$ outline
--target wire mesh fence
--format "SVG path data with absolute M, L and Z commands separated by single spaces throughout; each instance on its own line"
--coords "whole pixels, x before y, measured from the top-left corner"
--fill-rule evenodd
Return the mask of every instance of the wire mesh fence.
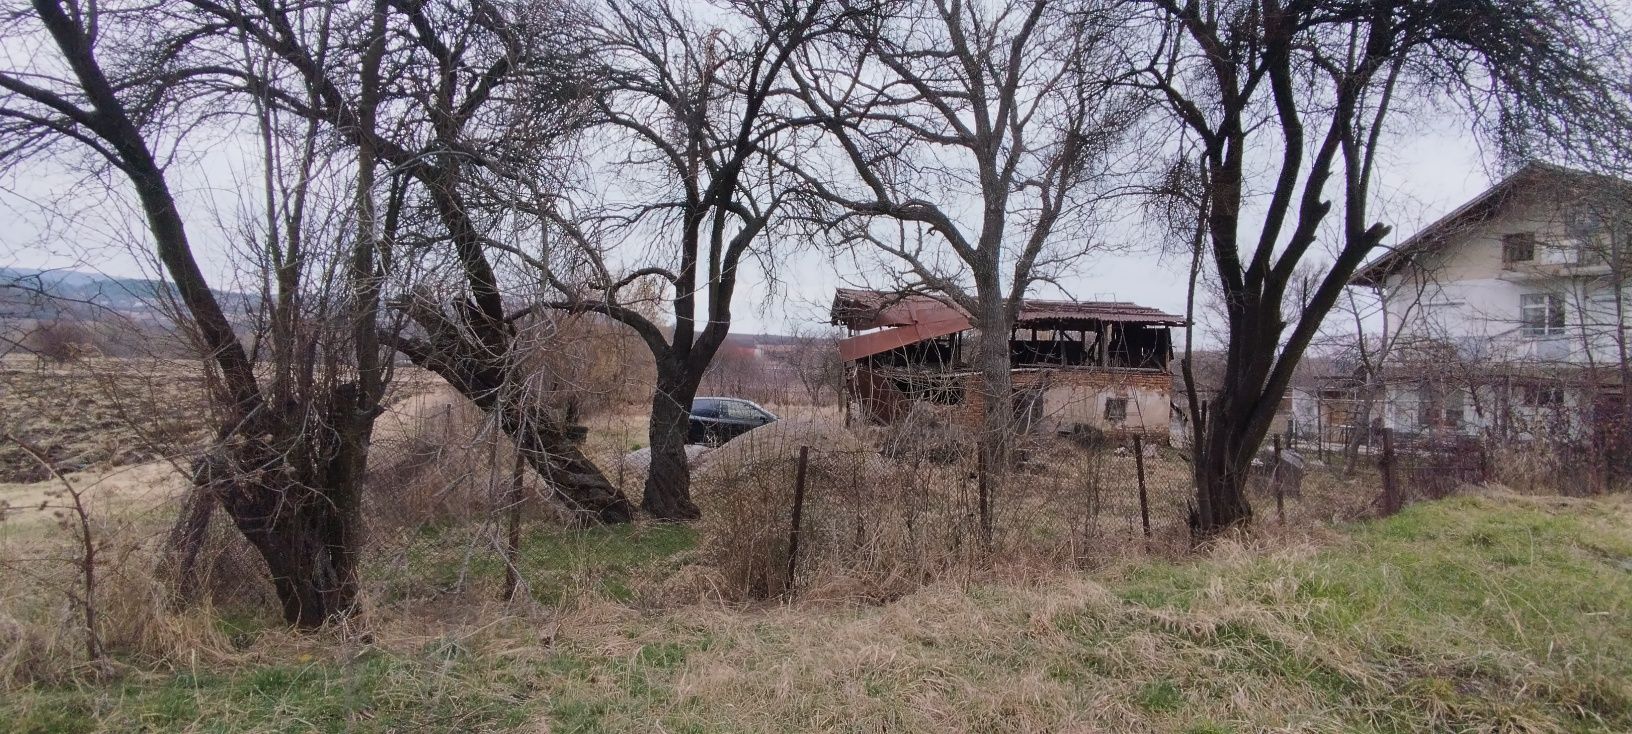
M 360 568 L 365 617 L 418 620 L 468 617 L 489 606 L 540 613 L 582 604 L 663 605 L 706 599 L 736 603 L 806 599 L 884 602 L 931 583 L 967 581 L 1110 563 L 1130 554 L 1177 554 L 1189 548 L 1193 482 L 1188 453 L 1160 436 L 1036 430 L 1014 436 L 1007 463 L 985 466 L 976 430 L 913 413 L 889 425 L 870 425 L 840 405 L 770 402 L 780 420 L 715 446 L 690 446 L 691 491 L 704 515 L 698 523 L 584 527 L 530 468 L 519 469 L 511 442 L 488 416 L 431 380 L 404 374 L 376 427 L 362 510 L 365 532 Z M 253 644 L 254 635 L 215 622 L 179 623 L 196 607 L 199 620 L 254 619 L 276 626 L 278 604 L 265 564 L 225 514 L 208 510 L 191 593 L 179 593 L 174 538 L 192 511 L 187 471 L 202 439 L 166 410 L 160 430 L 116 434 L 143 446 L 60 447 L 28 467 L 18 454 L 0 534 L 6 577 L 0 584 L 0 634 L 8 635 L 3 670 L 54 669 L 48 660 L 82 658 L 76 625 L 89 605 L 103 609 L 96 630 L 104 644 L 161 658 L 177 649 L 177 635 L 215 636 L 223 650 Z M 1390 457 L 1363 445 L 1351 464 L 1340 445 L 1289 432 L 1267 443 L 1247 484 L 1259 528 L 1299 530 L 1394 510 L 1475 482 L 1500 481 L 1521 490 L 1568 491 L 1557 483 L 1584 454 L 1460 438 L 1392 436 Z M 640 501 L 650 460 L 645 410 L 613 405 L 586 416 L 582 450 L 626 496 Z M 142 405 L 165 405 L 180 376 L 120 387 L 128 402 L 140 388 Z M 61 383 L 81 378 L 64 371 L 27 378 Z M 81 494 L 83 518 L 66 488 Z

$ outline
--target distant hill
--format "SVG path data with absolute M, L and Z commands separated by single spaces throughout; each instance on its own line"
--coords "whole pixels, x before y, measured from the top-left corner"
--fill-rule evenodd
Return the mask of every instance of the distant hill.
M 110 312 L 129 318 L 145 321 L 167 321 L 165 313 L 159 306 L 169 286 L 160 280 L 115 277 L 67 269 L 0 268 L 0 318 L 42 321 L 57 319 L 92 320 L 106 317 Z M 240 313 L 257 300 L 254 295 L 218 290 L 216 294 L 229 314 Z

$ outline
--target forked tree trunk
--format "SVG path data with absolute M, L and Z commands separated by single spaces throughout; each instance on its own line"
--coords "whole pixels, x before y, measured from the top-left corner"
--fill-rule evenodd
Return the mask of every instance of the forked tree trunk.
M 338 390 L 321 428 L 299 428 L 307 422 L 287 417 L 261 436 L 220 446 L 202 461 L 194 479 L 197 487 L 209 494 L 195 502 L 217 501 L 266 564 L 286 622 L 300 629 L 314 629 L 333 619 L 351 616 L 357 609 L 357 550 L 360 539 L 362 474 L 371 416 L 359 414 L 356 387 L 347 384 Z M 185 542 L 201 542 L 202 533 L 189 526 Z M 196 546 L 181 549 L 184 559 L 197 553 Z
M 697 381 L 678 378 L 672 374 L 660 374 L 654 391 L 649 425 L 650 463 L 645 484 L 642 507 L 655 518 L 672 521 L 696 520 L 702 515 L 693 501 L 690 492 L 690 472 L 685 449 L 689 423 L 689 409 L 698 388 Z

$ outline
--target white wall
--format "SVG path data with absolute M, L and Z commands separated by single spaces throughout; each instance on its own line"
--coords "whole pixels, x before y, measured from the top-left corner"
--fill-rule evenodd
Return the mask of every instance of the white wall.
M 1388 278 L 1386 313 L 1391 331 L 1402 335 L 1402 343 L 1422 338 L 1450 341 L 1466 360 L 1505 362 L 1609 363 L 1618 361 L 1614 289 L 1606 283 L 1607 267 L 1585 268 L 1557 267 L 1573 260 L 1579 242 L 1567 232 L 1559 206 L 1542 199 L 1511 204 L 1492 219 L 1469 225 L 1435 248 L 1424 260 L 1421 270 L 1400 272 Z M 1522 295 L 1536 293 L 1551 293 L 1562 298 L 1566 313 L 1566 327 L 1563 336 L 1525 336 L 1520 329 Z M 1535 232 L 1537 242 L 1536 269 L 1504 269 L 1502 258 L 1504 234 Z M 1622 297 L 1632 311 L 1631 290 Z

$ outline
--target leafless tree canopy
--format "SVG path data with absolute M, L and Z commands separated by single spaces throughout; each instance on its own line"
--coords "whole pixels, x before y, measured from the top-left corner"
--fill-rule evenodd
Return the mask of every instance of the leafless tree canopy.
M 1197 429 L 1197 529 L 1206 534 L 1243 522 L 1251 515 L 1241 490 L 1247 461 L 1257 449 L 1305 349 L 1358 266 L 1390 231 L 1369 208 L 1380 153 L 1392 142 L 1390 122 L 1424 107 L 1445 89 L 1504 144 L 1534 143 L 1583 151 L 1612 142 L 1627 120 L 1624 34 L 1607 5 L 1573 0 L 1540 0 L 1511 3 L 1210 2 L 1184 4 L 1155 0 L 1137 5 L 1140 44 L 1129 51 L 1126 83 L 1156 95 L 1177 127 L 1185 149 L 1194 149 L 1207 260 L 1222 292 L 1227 324 L 1225 383 Z M 1298 269 L 1321 240 L 1324 226 L 1336 233 L 1330 269 L 1313 288 L 1299 318 L 1290 325 L 1282 314 Z M 1192 393 L 1192 414 L 1202 413 Z

